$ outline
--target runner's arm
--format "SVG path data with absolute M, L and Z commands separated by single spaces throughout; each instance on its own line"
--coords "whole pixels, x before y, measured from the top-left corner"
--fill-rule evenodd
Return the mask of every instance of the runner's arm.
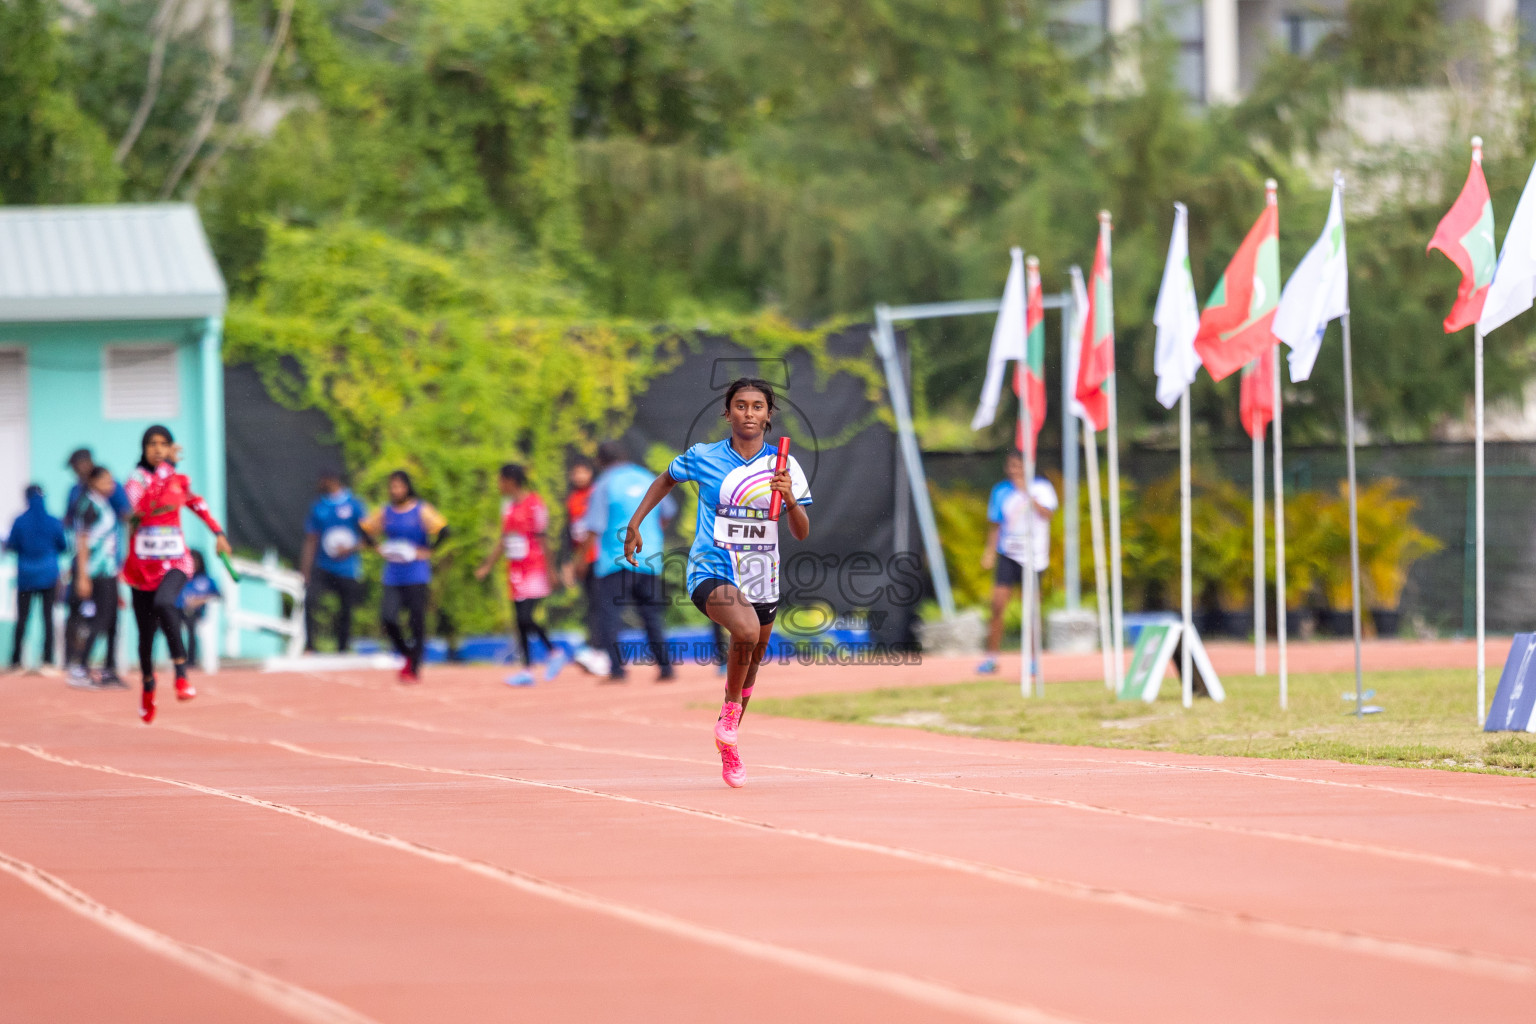
M 643 549 L 638 527 L 645 518 L 674 488 L 677 482 L 671 475 L 670 470 L 664 470 L 653 481 L 625 528 L 624 547 L 624 558 L 633 566 L 639 566 L 635 555 Z
M 301 555 L 301 573 L 307 585 L 311 577 L 319 539 L 318 534 L 307 531 Z
M 89 535 L 87 531 L 82 530 L 75 533 L 76 556 L 75 561 L 75 578 L 77 591 L 83 590 L 89 580 Z M 77 598 L 82 599 L 77 592 Z
M 491 545 L 485 558 L 475 570 L 474 574 L 477 579 L 483 579 L 487 577 L 502 557 L 504 546 L 505 530 L 499 526 L 491 541 Z
M 212 514 L 211 510 L 206 501 L 200 496 L 188 492 L 186 507 L 199 517 L 215 536 L 216 540 L 216 550 L 221 554 L 227 556 L 232 554 L 232 550 L 221 526 Z
M 793 491 L 793 479 L 790 471 L 787 469 L 774 473 L 770 487 L 782 496 L 784 514 L 787 514 L 790 533 L 797 541 L 803 541 L 808 537 L 810 530 L 809 518 L 804 508 L 795 497 Z

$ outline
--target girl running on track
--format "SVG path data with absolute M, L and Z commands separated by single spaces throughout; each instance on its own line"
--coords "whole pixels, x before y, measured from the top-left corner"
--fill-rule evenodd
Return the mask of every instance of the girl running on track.
M 725 699 L 713 733 L 722 761 L 722 779 L 734 789 L 745 785 L 745 771 L 738 750 L 738 729 L 770 637 L 779 599 L 779 523 L 768 519 L 772 493 L 777 491 L 783 502 L 781 517 L 796 540 L 805 541 L 811 529 L 806 509 L 813 502 L 803 470 L 791 455 L 786 470 L 774 473 L 775 447 L 766 441 L 777 406 L 772 385 L 761 379 L 740 378 L 727 387 L 723 414 L 732 429 L 729 439 L 693 445 L 655 479 L 625 529 L 624 556 L 633 566 L 642 548 L 639 525 L 679 481 L 694 480 L 699 489 L 697 527 L 688 562 L 687 587 L 695 605 L 729 634 Z
M 508 685 L 521 686 L 533 685 L 531 643 L 536 635 L 543 643 L 547 653 L 546 680 L 553 679 L 565 664 L 565 655 L 553 645 L 543 627 L 536 620 L 539 602 L 551 594 L 550 564 L 547 534 L 549 522 L 549 511 L 540 496 L 529 487 L 526 470 L 521 465 L 507 464 L 499 470 L 499 485 L 505 500 L 502 505 L 500 531 L 495 545 L 484 562 L 475 571 L 476 579 L 485 579 L 504 554 L 507 561 L 507 579 L 524 669 L 506 679 Z
M 449 536 L 449 528 L 441 513 L 418 497 L 408 473 L 396 470 L 388 478 L 389 503 L 364 519 L 359 525 L 377 547 L 386 564 L 383 571 L 382 624 L 396 651 L 405 661 L 399 675 L 400 683 L 418 683 L 425 647 L 426 619 L 429 585 L 432 578 L 431 552 Z M 398 622 L 403 611 L 408 618 L 412 641 L 408 644 Z
M 177 600 L 193 571 L 193 562 L 182 530 L 180 516 L 183 506 L 198 516 L 215 535 L 217 552 L 229 556 L 231 547 L 204 499 L 191 492 L 187 477 L 176 471 L 182 452 L 167 428 L 158 425 L 149 427 L 142 436 L 140 462 L 124 485 L 132 511 L 128 556 L 121 574 L 132 590 L 132 607 L 137 627 L 142 686 L 140 716 L 146 724 L 152 722 L 156 712 L 153 649 L 157 627 L 165 637 L 174 665 L 177 700 L 191 700 L 197 693 L 186 677 L 186 655 Z

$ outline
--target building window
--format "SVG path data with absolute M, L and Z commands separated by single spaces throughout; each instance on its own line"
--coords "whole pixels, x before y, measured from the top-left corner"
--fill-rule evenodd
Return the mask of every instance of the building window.
M 1175 75 L 1177 85 L 1196 102 L 1203 103 L 1205 99 L 1205 64 L 1204 9 L 1202 0 L 1142 0 L 1143 23 L 1160 21 L 1163 28 L 1176 41 L 1178 48 Z
M 1288 53 L 1302 57 L 1311 56 L 1321 42 L 1340 25 L 1338 19 L 1307 12 L 1290 12 L 1282 15 L 1282 37 Z
M 103 350 L 103 377 L 104 417 L 109 420 L 167 419 L 176 417 L 180 411 L 180 386 L 177 346 L 173 344 L 123 344 L 105 346 Z

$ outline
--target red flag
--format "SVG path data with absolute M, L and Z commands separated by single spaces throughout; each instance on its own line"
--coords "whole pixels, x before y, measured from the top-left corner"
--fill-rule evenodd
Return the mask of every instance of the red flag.
M 1027 451 L 1033 457 L 1038 434 L 1046 419 L 1046 391 L 1044 377 L 1044 357 L 1045 339 L 1043 295 L 1037 257 L 1030 257 L 1026 264 L 1026 360 L 1016 365 L 1014 384 L 1015 394 L 1022 396 L 1022 386 L 1028 385 L 1030 429 L 1027 438 L 1022 417 L 1017 431 L 1016 445 L 1021 452 Z
M 1268 190 L 1266 206 L 1233 257 L 1202 312 L 1199 332 L 1194 343 L 1203 363 L 1213 380 L 1222 380 L 1277 344 L 1272 325 L 1281 292 L 1278 253 L 1278 212 L 1273 188 Z
M 1100 215 L 1101 227 L 1088 288 L 1088 306 L 1082 333 L 1075 397 L 1089 415 L 1095 430 L 1107 429 L 1109 421 L 1109 396 L 1104 384 L 1115 371 L 1109 213 L 1103 211 Z
M 1425 252 L 1440 249 L 1462 272 L 1463 278 L 1458 288 L 1457 299 L 1443 324 L 1446 333 L 1452 333 L 1475 323 L 1480 317 L 1497 262 L 1494 234 L 1494 223 L 1490 195 L 1482 167 L 1481 139 L 1474 139 L 1472 163 L 1462 192 L 1439 225 Z
M 1273 349 L 1258 358 L 1252 366 L 1242 375 L 1240 383 L 1240 415 L 1244 429 L 1251 438 L 1261 437 L 1274 417 L 1274 397 L 1276 362 L 1279 349 Z

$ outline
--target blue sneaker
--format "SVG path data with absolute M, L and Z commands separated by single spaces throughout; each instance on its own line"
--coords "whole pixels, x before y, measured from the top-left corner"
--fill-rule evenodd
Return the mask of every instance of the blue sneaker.
M 976 672 L 983 674 L 995 674 L 998 670 L 998 663 L 996 657 L 989 657 L 977 667 Z
M 531 671 L 525 669 L 505 679 L 505 683 L 510 686 L 519 687 L 531 686 L 535 684 L 535 680 Z
M 554 680 L 570 660 L 562 649 L 556 648 L 551 654 L 546 663 L 543 675 L 546 682 Z

